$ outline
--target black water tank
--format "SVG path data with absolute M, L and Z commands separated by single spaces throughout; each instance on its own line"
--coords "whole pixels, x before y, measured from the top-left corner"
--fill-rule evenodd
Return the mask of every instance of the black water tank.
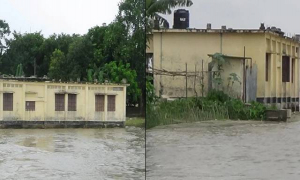
M 179 9 L 174 12 L 174 21 L 173 28 L 176 29 L 185 29 L 189 28 L 189 11 L 184 9 Z

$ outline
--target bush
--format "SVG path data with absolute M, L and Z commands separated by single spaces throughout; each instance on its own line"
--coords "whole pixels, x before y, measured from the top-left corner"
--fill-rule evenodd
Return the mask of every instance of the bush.
M 214 90 L 208 93 L 207 97 L 197 98 L 180 99 L 173 101 L 159 101 L 155 104 L 147 103 L 146 120 L 146 127 L 149 128 L 159 125 L 173 124 L 175 123 L 188 122 L 219 119 L 220 120 L 226 119 L 241 120 L 261 120 L 265 119 L 265 114 L 266 106 L 262 104 L 257 102 L 253 102 L 249 105 L 244 104 L 240 99 L 231 98 L 223 92 Z

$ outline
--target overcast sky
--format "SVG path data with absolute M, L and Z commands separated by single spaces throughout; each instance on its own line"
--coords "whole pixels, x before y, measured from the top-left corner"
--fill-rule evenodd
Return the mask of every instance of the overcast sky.
M 268 26 L 275 26 L 282 29 L 284 32 L 292 34 L 300 34 L 300 21 L 299 17 L 300 7 L 300 0 L 231 0 L 193 0 L 194 3 L 192 7 L 188 8 L 190 12 L 190 28 L 206 28 L 206 23 L 211 23 L 213 28 L 221 28 L 222 25 L 226 25 L 227 27 L 239 29 L 239 28 L 258 29 L 262 21 Z M 173 15 L 168 15 L 167 18 L 169 22 L 171 28 L 173 25 Z
M 11 31 L 15 30 L 22 33 L 29 32 L 34 32 L 42 30 L 42 34 L 46 37 L 54 33 L 61 33 L 74 34 L 72 33 L 81 34 L 87 33 L 88 29 L 94 26 L 103 24 L 104 23 L 108 24 L 113 21 L 118 12 L 118 3 L 122 0 L 0 0 L 0 19 L 4 20 L 9 24 Z

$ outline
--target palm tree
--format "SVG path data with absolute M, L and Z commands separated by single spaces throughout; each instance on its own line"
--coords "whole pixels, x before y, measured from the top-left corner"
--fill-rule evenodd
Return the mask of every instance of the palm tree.
M 192 5 L 193 4 L 192 0 L 146 0 L 146 10 L 147 26 L 148 32 L 151 32 L 151 30 L 153 26 L 153 21 L 157 20 L 160 24 L 164 24 L 168 23 L 166 19 L 159 15 L 160 14 L 170 14 L 172 13 L 171 9 L 176 7 L 179 6 L 184 6 L 188 7 Z

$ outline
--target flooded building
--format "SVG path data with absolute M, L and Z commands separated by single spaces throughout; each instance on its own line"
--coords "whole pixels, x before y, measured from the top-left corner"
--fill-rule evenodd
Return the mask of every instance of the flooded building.
M 80 125 L 81 124 L 88 124 L 87 122 L 91 122 L 90 124 L 100 122 L 103 124 L 101 125 L 107 124 L 124 125 L 126 117 L 126 89 L 127 85 L 123 84 L 116 84 L 66 83 L 53 82 L 49 81 L 41 82 L 35 82 L 7 79 L 0 79 L 0 122 L 15 122 L 22 123 L 22 121 L 40 123 L 46 122 L 51 123 L 56 122 L 68 124 L 70 122 Z
M 265 28 L 263 23 L 258 29 L 234 29 L 223 26 L 219 29 L 212 29 L 212 25 L 208 24 L 206 29 L 192 29 L 188 28 L 174 29 L 158 29 L 154 30 L 148 36 L 149 39 L 147 48 L 148 66 L 148 72 L 153 75 L 156 91 L 156 95 L 169 98 L 175 98 L 189 96 L 199 96 L 204 95 L 214 86 L 212 74 L 216 69 L 209 66 L 214 60 L 215 54 L 219 55 L 228 62 L 223 64 L 220 73 L 223 79 L 223 90 L 249 102 L 253 100 L 266 103 L 277 103 L 278 106 L 288 107 L 299 104 L 299 49 L 300 45 L 299 36 L 288 37 L 278 28 L 273 27 Z

